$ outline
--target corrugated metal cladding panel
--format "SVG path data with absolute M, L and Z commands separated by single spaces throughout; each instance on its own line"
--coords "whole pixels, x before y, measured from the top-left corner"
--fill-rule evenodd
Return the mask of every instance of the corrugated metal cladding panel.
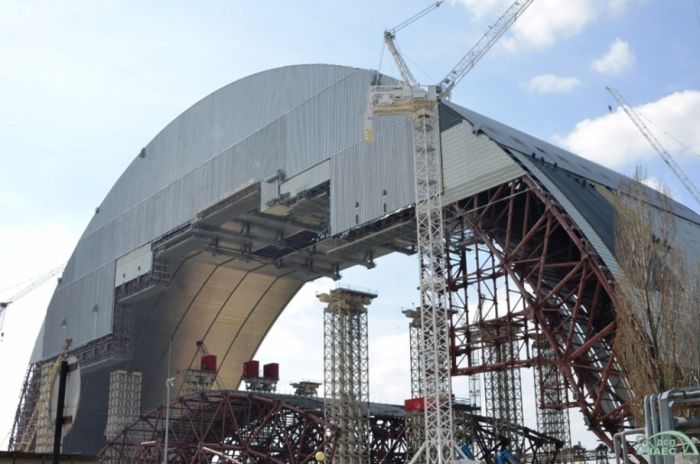
M 333 86 L 329 87 L 288 113 L 288 136 L 289 154 L 287 166 L 287 176 L 291 177 L 362 140 L 363 136 L 363 118 L 367 103 L 368 90 L 373 75 L 358 70 Z
M 415 200 L 412 137 L 412 126 L 408 117 L 394 116 L 375 119 L 376 138 L 373 143 L 359 142 L 331 158 L 331 233 L 337 234 L 381 217 L 387 214 L 413 204 Z
M 80 291 L 83 280 L 107 266 L 112 266 L 112 281 L 100 291 L 112 298 L 115 260 L 191 219 L 199 211 L 235 191 L 245 183 L 261 180 L 277 169 L 283 169 L 289 177 L 346 150 L 362 139 L 362 120 L 369 84 L 375 74 L 370 70 L 324 65 L 302 65 L 270 70 L 233 83 L 198 102 L 163 129 L 145 148 L 143 157 L 137 156 L 106 197 L 88 226 L 64 272 L 63 281 L 49 307 L 48 313 L 71 312 L 75 319 L 93 317 L 85 313 L 90 297 Z M 97 330 L 74 334 L 75 343 L 80 344 L 111 332 L 111 306 L 104 308 L 105 318 L 100 320 Z M 43 344 L 43 358 L 55 354 L 62 345 L 52 342 Z M 67 309 L 63 303 L 73 299 L 73 305 Z M 94 285 L 102 285 L 103 279 L 97 279 Z
M 565 169 L 582 177 L 586 178 L 613 189 L 618 189 L 622 182 L 626 182 L 626 176 L 573 153 L 510 127 L 480 114 L 450 102 L 446 102 L 444 105 L 478 127 L 496 142 L 504 146 L 528 155 L 534 155 L 550 164 L 557 164 L 559 168 Z M 674 202 L 674 212 L 681 217 L 700 225 L 700 216 L 689 208 L 677 202 Z M 663 201 L 656 204 L 663 206 Z
M 68 338 L 73 340 L 73 347 L 79 346 L 90 340 L 109 334 L 111 330 L 113 299 L 113 288 L 115 267 L 113 262 L 74 282 L 69 286 L 62 286 L 54 293 L 50 305 L 51 311 L 47 311 L 45 322 L 43 349 L 46 355 L 47 347 L 51 355 L 57 351 L 54 347 L 61 347 Z M 110 287 L 112 291 L 103 291 Z
M 443 203 L 448 204 L 518 177 L 524 173 L 521 167 L 499 146 L 486 136 L 472 134 L 472 125 L 465 121 L 450 128 L 441 134 L 441 140 L 444 194 Z
M 331 164 L 329 159 L 288 179 L 281 184 L 280 187 L 279 193 L 283 195 L 288 193 L 292 198 L 300 192 L 319 185 L 330 180 L 330 172 Z
M 95 215 L 87 229 L 87 234 L 103 225 L 110 219 L 182 177 L 200 165 L 301 104 L 331 86 L 358 72 L 356 68 L 328 65 L 299 65 L 269 70 L 239 80 L 220 89 L 196 103 L 170 123 L 145 148 L 145 158 L 136 157 L 99 207 L 103 215 Z M 134 154 L 139 153 L 140 147 L 135 147 Z M 370 71 L 361 71 L 369 77 Z
M 152 269 L 153 255 L 150 244 L 147 244 L 129 253 L 116 261 L 115 281 L 114 285 L 117 287 L 142 275 L 149 273 Z

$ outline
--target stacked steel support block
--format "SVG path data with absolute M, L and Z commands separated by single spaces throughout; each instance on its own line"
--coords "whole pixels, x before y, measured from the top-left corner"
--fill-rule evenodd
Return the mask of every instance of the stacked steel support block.
M 319 295 L 319 300 L 327 304 L 324 310 L 324 415 L 326 420 L 338 426 L 341 430 L 335 454 L 338 464 L 366 464 L 369 459 L 369 412 L 368 346 L 367 327 L 367 307 L 376 296 L 376 293 L 342 288 L 337 288 L 326 294 Z
M 181 393 L 182 396 L 187 396 L 195 393 L 199 393 L 211 390 L 218 373 L 210 371 L 198 369 L 188 369 L 184 371 L 184 378 Z
M 113 438 L 121 432 L 124 428 L 138 417 L 140 413 L 141 399 L 141 392 L 142 374 L 139 372 L 128 372 L 124 370 L 115 370 L 110 373 L 110 378 L 108 404 L 108 414 L 105 435 L 108 440 Z
M 563 378 L 556 363 L 556 358 L 546 339 L 542 337 L 534 343 L 538 354 L 538 363 L 534 371 L 535 388 L 537 409 L 537 423 L 539 431 L 562 441 L 568 448 L 571 443 L 569 413 L 567 407 L 568 402 L 567 393 Z M 551 452 L 555 450 L 545 450 Z

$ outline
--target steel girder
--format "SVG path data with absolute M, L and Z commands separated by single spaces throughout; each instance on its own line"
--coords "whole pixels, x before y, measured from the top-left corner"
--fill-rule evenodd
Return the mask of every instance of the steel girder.
M 215 455 L 219 461 L 255 463 L 306 463 L 313 460 L 316 452 L 325 450 L 331 463 L 339 430 L 334 425 L 326 423 L 318 412 L 308 411 L 273 398 L 234 391 L 212 391 L 177 399 L 170 403 L 168 462 L 187 463 L 209 463 Z M 158 463 L 163 461 L 163 454 L 166 407 L 161 406 L 146 413 L 107 443 L 99 456 L 102 463 Z
M 452 375 L 466 375 L 484 372 L 498 372 L 521 367 L 533 367 L 541 370 L 554 364 L 562 375 L 561 403 L 546 405 L 551 408 L 579 407 L 588 426 L 603 441 L 611 447 L 611 436 L 623 428 L 630 416 L 626 401 L 629 396 L 624 374 L 614 358 L 615 320 L 615 297 L 613 291 L 613 277 L 575 222 L 549 193 L 527 175 L 445 207 L 447 250 L 446 258 L 450 304 L 452 312 L 451 339 Z M 495 349 L 508 353 L 497 360 L 480 359 L 474 354 Z M 485 282 L 498 280 L 499 296 L 483 294 Z M 546 340 L 553 356 L 542 357 L 536 343 Z M 478 250 L 485 251 L 491 261 L 475 262 L 473 255 Z M 547 372 L 541 371 L 539 379 L 552 378 Z M 552 388 L 551 383 L 540 389 Z

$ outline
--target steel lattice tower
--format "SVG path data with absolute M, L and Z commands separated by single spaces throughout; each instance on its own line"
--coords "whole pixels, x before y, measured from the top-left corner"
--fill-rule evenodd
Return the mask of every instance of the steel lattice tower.
M 425 411 L 424 415 L 426 439 L 426 462 L 440 464 L 452 461 L 454 443 L 452 426 L 450 354 L 450 339 L 446 295 L 447 291 L 446 284 L 445 258 L 441 196 L 441 171 L 437 104 L 413 113 L 414 155 L 416 202 L 415 208 L 419 267 L 419 285 L 421 301 L 421 324 L 424 341 L 421 362 L 423 367 L 421 371 Z
M 543 336 L 535 343 L 539 356 L 539 362 L 534 371 L 534 378 L 537 409 L 537 427 L 540 432 L 558 439 L 564 442 L 564 448 L 569 448 L 571 443 L 569 413 L 567 408 L 568 404 L 567 391 L 563 378 L 555 362 L 556 358 L 555 354 Z M 546 451 L 551 452 L 555 450 L 545 447 Z
M 509 368 L 499 372 L 488 372 L 484 374 L 485 411 L 486 415 L 515 425 L 523 425 L 523 419 L 522 395 L 520 370 L 516 368 Z M 498 364 L 506 356 L 509 349 L 507 345 L 486 349 L 484 355 L 487 363 Z
M 410 320 L 409 325 L 410 361 L 410 386 L 411 398 L 417 398 L 423 396 L 422 379 L 421 352 L 423 334 L 421 327 L 421 319 L 420 308 L 413 310 L 402 310 L 403 314 Z
M 452 222 L 448 234 L 448 259 L 451 285 L 450 302 L 453 312 L 453 338 L 455 345 L 455 353 L 459 352 L 460 359 L 454 358 L 455 368 L 459 368 L 458 363 L 469 365 L 469 389 L 470 401 L 476 408 L 480 406 L 479 366 L 499 366 L 499 369 L 483 372 L 484 397 L 484 413 L 498 420 L 517 425 L 523 425 L 521 378 L 520 368 L 515 367 L 527 346 L 520 334 L 528 329 L 522 315 L 525 309 L 525 302 L 517 289 L 513 287 L 503 267 L 496 261 L 492 252 L 484 243 L 474 239 L 469 223 L 456 223 Z
M 403 314 L 409 319 L 410 367 L 411 393 L 411 399 L 421 401 L 423 397 L 422 375 L 422 347 L 425 341 L 421 324 L 421 313 L 420 308 L 410 310 L 402 310 Z M 425 441 L 425 436 L 424 413 L 421 409 L 406 408 L 406 438 L 408 455 L 412 457 L 418 452 L 421 446 Z M 425 462 L 422 455 L 415 458 L 415 463 L 421 463 Z
M 367 464 L 369 460 L 369 416 L 368 412 L 369 400 L 367 313 L 367 306 L 376 297 L 376 293 L 340 288 L 318 296 L 319 300 L 327 304 L 324 314 L 324 415 L 326 419 L 342 429 L 333 460 L 341 464 Z

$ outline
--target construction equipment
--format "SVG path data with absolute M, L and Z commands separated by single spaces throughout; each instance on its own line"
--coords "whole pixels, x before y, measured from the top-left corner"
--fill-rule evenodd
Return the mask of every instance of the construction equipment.
M 610 87 L 606 87 L 609 93 L 616 99 L 618 103 L 642 134 L 652 146 L 681 182 L 689 193 L 691 194 L 698 204 L 700 204 L 700 191 L 685 173 L 682 169 L 653 134 L 643 121 L 640 115 L 628 104 L 619 91 Z
M 13 437 L 11 438 L 15 451 L 27 452 L 31 450 L 31 446 L 37 436 L 37 425 L 41 422 L 50 424 L 51 419 L 49 416 L 49 403 L 54 379 L 59 371 L 62 361 L 66 359 L 72 340 L 68 339 L 65 343 L 62 350 L 52 363 L 45 369 L 41 375 L 41 383 L 39 397 L 35 404 L 32 405 L 32 412 L 24 429 L 20 431 L 16 423 L 13 427 Z M 14 433 L 21 434 L 15 442 L 14 437 Z
M 419 277 L 421 324 L 423 335 L 421 388 L 425 404 L 424 411 L 425 441 L 415 456 L 425 452 L 425 464 L 452 462 L 455 446 L 453 438 L 449 343 L 449 328 L 446 298 L 446 286 L 442 214 L 441 168 L 438 103 L 441 98 L 448 98 L 454 88 L 517 19 L 534 0 L 519 0 L 514 2 L 477 43 L 437 85 L 422 87 L 416 81 L 394 43 L 397 32 L 439 6 L 443 2 L 437 2 L 408 19 L 395 28 L 384 33 L 384 39 L 402 76 L 403 83 L 388 86 L 376 85 L 371 87 L 364 131 L 366 141 L 373 141 L 372 120 L 374 116 L 411 114 L 413 125 L 415 192 L 415 207 Z
M 34 291 L 50 279 L 62 272 L 65 266 L 65 263 L 34 279 L 25 287 L 13 295 L 7 300 L 0 303 L 0 338 L 4 337 L 3 327 L 4 323 L 5 312 L 8 306 Z

